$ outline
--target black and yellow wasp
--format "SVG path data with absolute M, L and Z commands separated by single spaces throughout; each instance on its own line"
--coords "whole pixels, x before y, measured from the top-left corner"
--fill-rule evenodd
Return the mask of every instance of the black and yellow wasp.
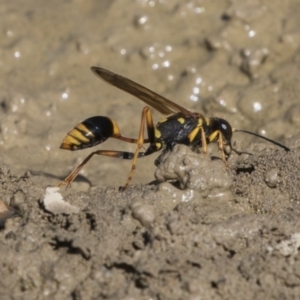
M 132 159 L 132 167 L 127 180 L 123 188 L 124 189 L 128 186 L 130 182 L 136 167 L 137 159 L 146 156 L 163 149 L 166 151 L 170 150 L 177 144 L 184 144 L 196 148 L 202 148 L 203 153 L 207 153 L 207 144 L 213 142 L 217 142 L 221 154 L 221 158 L 226 164 L 225 145 L 231 148 L 231 140 L 233 132 L 245 132 L 259 137 L 275 144 L 287 151 L 291 150 L 283 145 L 260 135 L 244 130 L 239 130 L 233 129 L 227 121 L 221 118 L 213 117 L 207 118 L 196 112 L 192 112 L 133 81 L 105 69 L 97 67 L 91 67 L 92 71 L 103 80 L 118 88 L 135 96 L 164 115 L 168 115 L 154 126 L 152 114 L 148 106 L 143 107 L 139 135 L 137 139 L 130 138 L 122 136 L 119 128 L 115 121 L 105 116 L 95 116 L 87 119 L 75 126 L 64 138 L 60 148 L 74 151 L 96 146 L 109 138 L 115 138 L 127 142 L 137 144 L 137 148 L 135 152 L 129 152 L 109 150 L 98 150 L 90 153 L 78 167 L 59 184 L 59 186 L 71 184 L 85 164 L 95 155 L 100 155 L 125 159 Z M 148 139 L 144 138 L 145 124 L 147 129 Z M 149 144 L 148 148 L 143 152 L 141 152 L 144 144 Z

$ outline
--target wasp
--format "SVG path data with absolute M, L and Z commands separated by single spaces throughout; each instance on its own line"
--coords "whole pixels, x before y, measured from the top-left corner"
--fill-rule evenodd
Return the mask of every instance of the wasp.
M 125 142 L 132 143 L 137 145 L 135 152 L 131 152 L 108 150 L 98 150 L 89 154 L 78 167 L 65 178 L 58 186 L 66 185 L 67 187 L 76 178 L 80 171 L 94 155 L 99 155 L 132 160 L 132 166 L 123 190 L 127 188 L 132 178 L 138 158 L 144 157 L 161 150 L 167 151 L 172 149 L 177 144 L 184 144 L 193 148 L 201 148 L 203 153 L 207 153 L 207 146 L 209 143 L 216 142 L 220 151 L 222 160 L 227 166 L 225 150 L 225 145 L 232 149 L 231 140 L 233 132 L 241 132 L 248 133 L 273 143 L 287 151 L 291 149 L 277 142 L 249 131 L 233 129 L 229 123 L 224 119 L 215 117 L 205 117 L 201 114 L 197 112 L 192 112 L 143 86 L 127 78 L 100 67 L 91 67 L 92 72 L 108 83 L 138 98 L 147 104 L 142 111 L 139 134 L 137 139 L 125 137 L 121 133 L 117 123 L 113 120 L 105 116 L 95 116 L 87 119 L 76 125 L 64 138 L 60 148 L 73 151 L 93 147 L 104 142 L 109 138 L 114 138 Z M 152 114 L 149 106 L 155 109 L 166 117 L 154 125 Z M 149 144 L 148 148 L 142 153 L 143 144 Z M 145 138 L 145 126 L 147 131 L 147 138 Z

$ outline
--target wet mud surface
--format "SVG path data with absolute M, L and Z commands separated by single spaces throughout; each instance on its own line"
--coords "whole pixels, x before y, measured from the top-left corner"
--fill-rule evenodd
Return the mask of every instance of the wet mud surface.
M 227 170 L 222 161 L 210 161 L 204 157 L 192 165 L 188 163 L 184 172 L 193 174 L 191 182 L 202 183 L 181 191 L 169 183 L 133 186 L 121 193 L 115 188 L 96 188 L 89 192 L 69 193 L 63 200 L 72 205 L 67 206 L 63 203 L 56 203 L 56 208 L 47 205 L 44 188 L 33 186 L 30 177 L 15 177 L 5 168 L 1 168 L 1 196 L 13 200 L 14 207 L 21 211 L 21 215 L 7 220 L 5 228 L 1 230 L 1 298 L 9 300 L 12 295 L 17 298 L 88 299 L 227 299 L 232 297 L 243 299 L 291 299 L 299 296 L 298 251 L 300 243 L 299 222 L 299 189 L 295 185 L 300 175 L 299 167 L 300 155 L 295 151 L 288 153 L 274 149 L 266 149 Z M 177 156 L 177 163 L 168 163 L 168 171 L 164 174 L 185 182 L 191 181 L 177 172 L 182 159 L 192 161 L 194 153 L 182 145 L 171 154 L 172 159 Z M 222 171 L 220 176 L 211 181 L 216 169 Z
M 0 43 L 0 152 L 0 299 L 274 299 L 298 299 L 300 295 L 299 255 L 300 241 L 300 133 L 299 66 L 300 60 L 299 1 L 236 1 L 90 1 L 44 1 L 20 4 L 4 1 L 0 9 L 1 36 Z M 209 144 L 208 154 L 194 152 L 186 146 L 178 145 L 172 151 L 139 159 L 136 172 L 128 189 L 120 193 L 119 186 L 124 184 L 131 167 L 130 161 L 95 156 L 68 190 L 54 187 L 90 153 L 90 149 L 72 152 L 58 149 L 62 139 L 78 122 L 94 115 L 109 116 L 117 122 L 125 136 L 137 138 L 143 103 L 97 79 L 88 68 L 94 65 L 104 67 L 138 82 L 189 109 L 224 118 L 235 128 L 250 130 L 284 143 L 291 152 L 243 133 L 234 133 L 232 144 L 238 152 L 232 151 L 226 166 L 220 158 L 216 144 Z M 98 148 L 134 151 L 134 145 L 109 140 Z M 156 122 L 162 117 L 154 113 Z

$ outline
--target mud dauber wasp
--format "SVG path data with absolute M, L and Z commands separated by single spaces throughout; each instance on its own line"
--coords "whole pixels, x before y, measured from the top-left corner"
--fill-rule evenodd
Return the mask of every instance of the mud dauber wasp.
M 231 141 L 233 132 L 244 132 L 258 137 L 268 141 L 288 151 L 291 149 L 277 142 L 252 132 L 245 130 L 241 130 L 233 129 L 227 121 L 221 118 L 213 117 L 207 118 L 196 112 L 192 112 L 135 82 L 129 79 L 102 68 L 96 67 L 91 67 L 91 70 L 102 79 L 112 85 L 138 98 L 161 113 L 167 116 L 154 126 L 152 114 L 148 106 L 143 107 L 139 135 L 137 139 L 130 138 L 122 136 L 119 128 L 115 121 L 105 116 L 94 116 L 83 121 L 74 127 L 64 138 L 60 148 L 74 151 L 96 146 L 109 138 L 115 138 L 127 142 L 137 144 L 137 148 L 135 152 L 129 152 L 109 150 L 98 150 L 89 154 L 80 165 L 61 182 L 58 186 L 69 185 L 76 177 L 85 164 L 95 155 L 100 155 L 125 159 L 132 159 L 132 167 L 123 189 L 127 188 L 132 178 L 136 165 L 137 159 L 146 156 L 163 149 L 165 151 L 171 150 L 176 144 L 184 144 L 196 148 L 202 148 L 203 153 L 207 153 L 207 144 L 213 142 L 217 142 L 221 155 L 222 161 L 227 165 L 224 146 L 229 146 L 232 150 Z M 147 143 L 151 144 L 144 152 L 141 152 L 142 146 Z M 145 124 L 147 129 L 148 139 L 144 139 L 144 134 Z

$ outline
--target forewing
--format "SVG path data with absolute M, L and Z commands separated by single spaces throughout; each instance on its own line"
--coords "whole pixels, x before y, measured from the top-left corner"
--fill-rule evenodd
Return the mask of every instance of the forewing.
M 91 70 L 98 76 L 110 84 L 117 87 L 122 90 L 138 98 L 161 113 L 164 114 L 171 114 L 177 112 L 181 112 L 187 115 L 193 114 L 188 110 L 173 102 L 156 93 L 137 83 L 127 78 L 120 75 L 114 73 L 103 68 L 97 67 L 91 67 Z

